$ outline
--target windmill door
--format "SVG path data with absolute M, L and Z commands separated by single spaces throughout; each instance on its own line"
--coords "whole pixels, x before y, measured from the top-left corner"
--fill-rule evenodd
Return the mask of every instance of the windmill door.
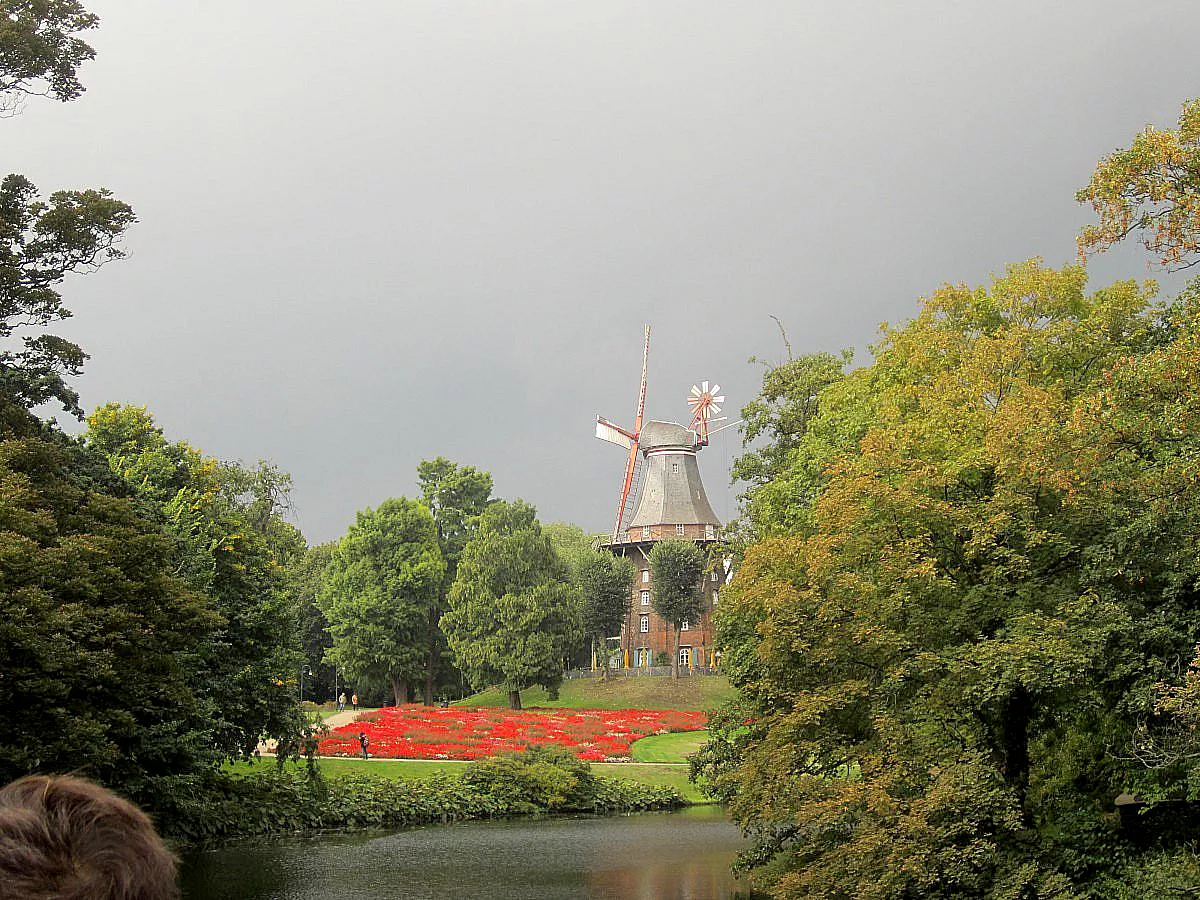
M 690 668 L 692 664 L 692 648 L 684 646 L 679 648 L 679 664 L 681 668 Z

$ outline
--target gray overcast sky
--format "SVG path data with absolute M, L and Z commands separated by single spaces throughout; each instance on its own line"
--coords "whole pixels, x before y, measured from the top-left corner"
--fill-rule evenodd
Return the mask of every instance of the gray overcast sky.
M 908 319 L 920 298 L 945 281 L 980 282 L 1009 262 L 1040 254 L 1055 265 L 1073 258 L 1073 236 L 1088 214 L 1072 200 L 1100 156 L 1127 142 L 1147 122 L 1173 126 L 1183 98 L 1200 95 L 1200 5 L 1193 0 L 1029 2 L 401 2 L 397 0 L 88 0 L 102 21 L 83 99 L 67 105 L 35 100 L 2 127 L 4 170 L 22 172 L 42 188 L 107 186 L 139 212 L 126 260 L 67 284 L 69 331 L 93 356 L 78 386 L 86 408 L 111 400 L 148 405 L 168 434 L 224 458 L 269 458 L 294 475 L 297 521 L 312 543 L 342 534 L 356 510 L 414 490 L 417 461 L 440 454 L 493 471 L 498 495 L 532 501 L 545 521 L 569 520 L 599 531 L 609 527 L 624 463 L 619 449 L 593 439 L 592 417 L 633 418 L 643 322 L 653 324 L 648 413 L 686 420 L 685 396 L 694 380 L 720 380 L 733 413 L 756 394 L 760 373 L 748 356 L 783 357 L 771 313 L 783 318 L 796 352 L 868 345 L 879 322 Z M 739 442 L 727 432 L 701 455 L 715 509 L 727 519 L 736 507 L 725 473 Z M 1094 279 L 1147 275 L 1142 254 L 1127 251 L 1093 266 Z

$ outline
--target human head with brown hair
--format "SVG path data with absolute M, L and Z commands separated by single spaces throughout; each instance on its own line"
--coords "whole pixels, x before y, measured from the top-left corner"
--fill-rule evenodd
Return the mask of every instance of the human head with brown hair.
M 164 846 L 148 817 L 134 805 L 98 785 L 77 777 L 32 775 L 21 778 L 0 790 L 0 900 L 172 900 L 178 896 L 175 856 Z

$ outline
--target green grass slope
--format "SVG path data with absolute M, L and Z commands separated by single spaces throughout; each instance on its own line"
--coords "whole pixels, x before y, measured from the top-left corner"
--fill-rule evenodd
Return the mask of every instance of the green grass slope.
M 523 707 L 618 709 L 655 709 L 708 710 L 718 707 L 733 697 L 735 690 L 722 675 L 682 677 L 677 683 L 668 677 L 618 677 L 604 682 L 599 679 L 569 679 L 563 683 L 557 700 L 551 700 L 543 687 L 530 688 L 521 693 Z M 491 707 L 507 707 L 507 693 L 499 688 L 493 688 L 459 701 L 456 705 Z

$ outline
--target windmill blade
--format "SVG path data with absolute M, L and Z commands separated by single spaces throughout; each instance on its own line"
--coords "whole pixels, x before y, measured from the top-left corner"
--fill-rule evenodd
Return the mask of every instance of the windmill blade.
M 710 418 L 710 413 L 715 414 L 721 412 L 721 407 L 715 403 L 711 403 L 707 408 L 705 415 L 706 418 Z
M 702 381 L 702 389 L 703 393 L 710 393 L 709 386 L 709 381 Z
M 627 449 L 632 448 L 632 441 L 619 429 L 599 418 L 597 419 L 595 436 L 600 439 Z
M 713 402 L 719 404 L 724 403 L 726 399 L 724 395 L 718 395 L 711 398 Z
M 720 392 L 721 388 L 719 384 L 714 383 L 710 391 L 707 391 L 712 395 L 716 395 Z
M 694 397 L 699 398 L 702 396 L 702 392 L 699 387 L 695 384 L 693 384 L 690 390 L 690 392 Z

